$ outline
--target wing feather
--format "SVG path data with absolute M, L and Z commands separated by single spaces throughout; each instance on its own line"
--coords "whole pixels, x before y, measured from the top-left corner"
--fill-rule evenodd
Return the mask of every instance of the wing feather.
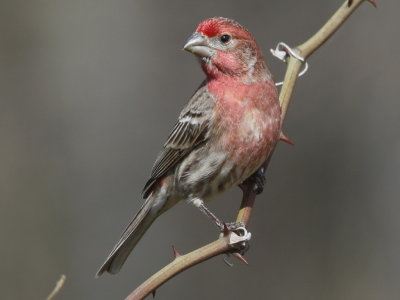
M 208 92 L 207 87 L 204 82 L 193 96 L 187 105 L 182 111 L 177 122 L 172 130 L 165 143 L 163 149 L 158 156 L 153 167 L 150 178 L 147 182 L 143 190 L 143 196 L 147 198 L 158 179 L 163 176 L 175 167 L 177 163 L 181 161 L 193 148 L 206 141 L 209 135 L 210 120 L 212 115 L 212 110 L 216 100 Z

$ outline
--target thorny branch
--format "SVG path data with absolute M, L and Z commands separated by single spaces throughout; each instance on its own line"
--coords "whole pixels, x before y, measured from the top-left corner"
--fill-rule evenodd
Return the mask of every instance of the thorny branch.
M 169 264 L 149 278 L 131 293 L 125 300 L 138 300 L 144 298 L 151 293 L 155 294 L 156 289 L 170 279 L 181 272 L 191 267 L 218 255 L 226 253 L 232 253 L 241 261 L 246 262 L 239 253 L 245 245 L 246 237 L 240 236 L 233 232 L 227 232 L 226 235 L 211 243 L 189 253 L 181 256 L 174 247 L 174 253 L 175 259 Z M 346 0 L 331 18 L 310 38 L 307 41 L 293 49 L 296 54 L 305 60 L 331 37 L 355 10 L 365 1 L 367 1 L 376 6 L 375 0 Z M 279 99 L 282 111 L 281 117 L 281 126 L 282 126 L 294 88 L 298 75 L 303 64 L 303 62 L 293 57 L 287 56 L 287 68 L 284 79 L 283 85 L 280 92 Z M 236 220 L 238 222 L 242 222 L 247 225 L 249 221 L 255 200 L 256 196 L 255 187 L 255 183 L 248 182 L 242 187 L 243 191 L 242 202 Z M 265 171 L 269 163 L 269 159 L 263 166 Z

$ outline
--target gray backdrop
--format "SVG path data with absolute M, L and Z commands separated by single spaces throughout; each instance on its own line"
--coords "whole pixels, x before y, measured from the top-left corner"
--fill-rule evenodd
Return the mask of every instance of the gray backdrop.
M 184 42 L 201 20 L 215 15 L 234 18 L 250 29 L 265 52 L 267 62 L 279 80 L 285 67 L 267 52 L 281 40 L 293 46 L 309 37 L 336 9 L 342 1 L 294 0 L 265 1 L 207 1 L 60 0 L 0 1 L 0 215 L 1 299 L 44 299 L 62 273 L 68 275 L 66 285 L 57 299 L 121 299 L 146 278 L 171 260 L 171 244 L 184 253 L 215 239 L 218 233 L 211 223 L 193 207 L 180 203 L 157 221 L 132 254 L 120 274 L 95 280 L 94 275 L 123 229 L 142 202 L 140 193 L 156 156 L 180 110 L 204 76 L 193 56 L 180 50 Z M 247 257 L 251 265 L 245 266 L 236 262 L 233 268 L 226 267 L 221 256 L 193 268 L 158 289 L 157 299 L 254 299 L 339 300 L 398 299 L 400 271 L 400 221 L 399 184 L 400 166 L 399 39 L 399 1 L 379 1 L 379 9 L 364 4 L 334 37 L 310 59 L 310 72 L 298 82 L 285 124 L 285 132 L 295 143 L 294 148 L 281 143 L 273 158 L 268 174 L 268 187 L 258 199 L 250 226 L 253 237 Z M 209 206 L 226 221 L 232 220 L 239 205 L 240 191 L 236 188 Z

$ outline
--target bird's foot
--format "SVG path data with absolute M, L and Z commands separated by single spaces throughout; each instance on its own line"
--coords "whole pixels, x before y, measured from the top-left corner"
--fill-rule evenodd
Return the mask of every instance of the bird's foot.
M 226 236 L 229 235 L 232 240 L 230 243 L 232 244 L 241 242 L 240 243 L 240 245 L 239 249 L 244 251 L 243 253 L 247 250 L 248 246 L 248 241 L 249 241 L 251 237 L 251 233 L 247 231 L 246 227 L 244 222 L 232 222 L 228 223 L 223 223 L 223 227 L 221 229 L 220 237 Z
M 223 222 L 218 218 L 206 207 L 201 199 L 193 199 L 192 203 L 200 209 L 204 214 L 208 216 L 219 229 L 220 231 L 220 237 L 229 236 L 229 244 L 235 247 L 238 255 L 241 253 L 238 251 L 246 251 L 248 247 L 248 242 L 251 237 L 251 233 L 246 230 L 244 222 L 235 222 L 227 223 Z
M 232 231 L 234 232 L 240 228 L 245 228 L 245 226 L 244 222 L 230 222 L 228 223 L 224 223 L 224 225 L 222 229 L 222 231 Z
M 254 186 L 254 191 L 257 195 L 262 193 L 263 192 L 266 181 L 265 174 L 265 169 L 264 167 L 260 167 L 259 169 L 243 182 L 240 186 L 243 190 L 245 185 L 253 184 Z
M 221 233 L 221 235 L 228 235 L 229 239 L 229 244 L 233 247 L 231 251 L 226 253 L 226 257 L 224 258 L 224 262 L 228 265 L 232 267 L 234 265 L 227 259 L 231 256 L 236 258 L 242 262 L 248 264 L 247 260 L 242 256 L 247 252 L 249 248 L 249 241 L 251 238 L 251 233 L 247 231 L 245 227 L 243 222 L 236 222 L 234 223 L 229 223 L 228 225 L 232 229 L 228 231 L 228 227 L 225 223 L 225 233 Z

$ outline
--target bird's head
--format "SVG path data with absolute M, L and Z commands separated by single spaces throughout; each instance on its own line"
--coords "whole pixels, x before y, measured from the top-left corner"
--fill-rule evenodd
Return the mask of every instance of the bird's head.
M 200 58 L 201 64 L 204 71 L 209 78 L 212 77 L 226 76 L 239 78 L 247 82 L 252 82 L 267 79 L 270 75 L 265 65 L 262 53 L 250 32 L 234 20 L 220 17 L 208 19 L 200 23 L 195 33 L 186 42 L 184 49 L 194 54 Z

